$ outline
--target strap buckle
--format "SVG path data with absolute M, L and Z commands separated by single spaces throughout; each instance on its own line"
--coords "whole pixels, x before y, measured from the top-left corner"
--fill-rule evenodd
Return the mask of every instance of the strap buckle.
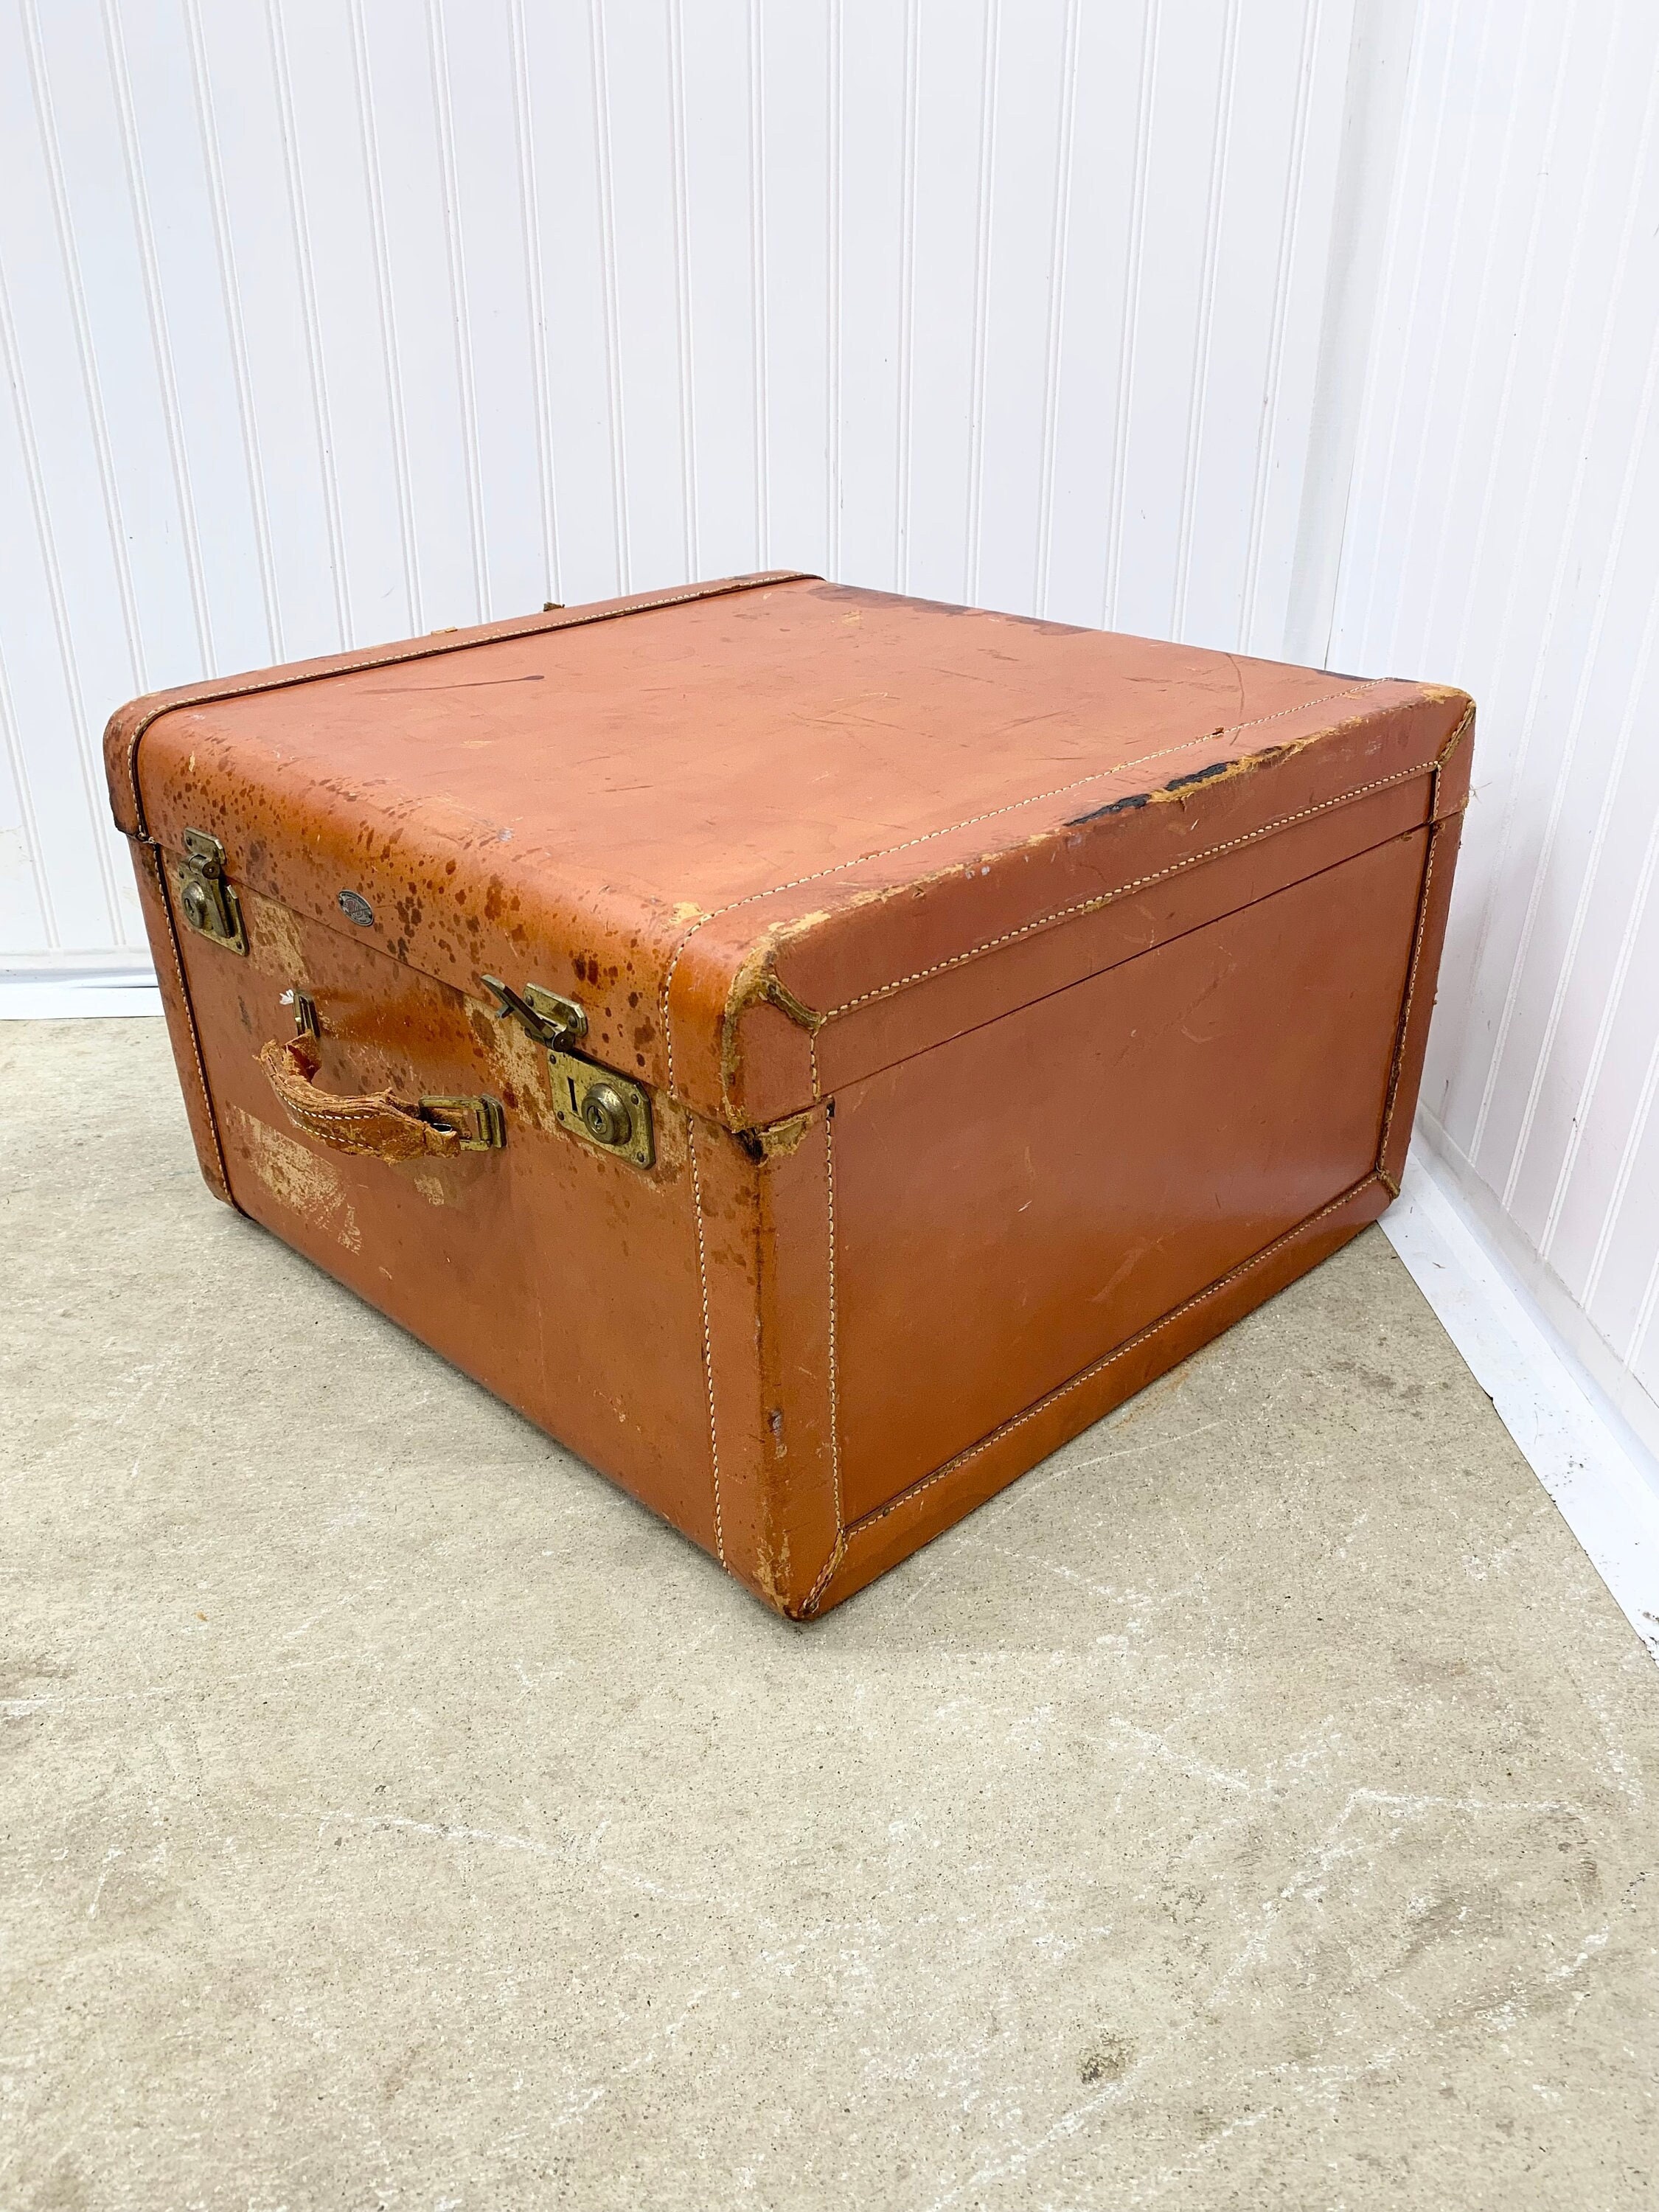
M 452 1131 L 459 1138 L 460 1149 L 474 1151 L 501 1150 L 507 1142 L 505 1114 L 501 1102 L 490 1094 L 472 1096 L 422 1096 L 418 1103 L 421 1117 L 436 1127 Z

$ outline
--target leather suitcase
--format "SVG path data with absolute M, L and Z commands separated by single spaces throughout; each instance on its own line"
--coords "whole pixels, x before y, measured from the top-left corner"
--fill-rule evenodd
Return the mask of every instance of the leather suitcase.
M 1471 702 L 1448 687 L 1340 675 L 903 599 L 780 573 L 571 609 L 150 696 L 118 712 L 106 738 L 113 807 L 131 845 L 194 1138 L 208 1184 L 654 1508 L 781 1613 L 806 1619 L 842 1601 L 1352 1237 L 1396 1194 L 1419 1082 L 1468 772 Z

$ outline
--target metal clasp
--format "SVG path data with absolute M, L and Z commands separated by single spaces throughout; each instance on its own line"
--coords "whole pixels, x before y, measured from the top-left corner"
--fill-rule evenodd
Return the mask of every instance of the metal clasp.
M 580 1041 L 587 1032 L 587 1018 L 580 1003 L 535 983 L 526 984 L 522 996 L 495 975 L 483 975 L 480 981 L 501 1002 L 493 1011 L 497 1019 L 517 1018 L 536 1041 L 550 1049 L 567 1047 Z
M 195 931 L 243 956 L 247 949 L 238 896 L 224 874 L 226 853 L 220 841 L 208 833 L 188 828 L 184 831 L 179 908 L 188 925 Z
M 506 1120 L 501 1102 L 488 1094 L 465 1097 L 422 1096 L 418 1102 L 422 1118 L 457 1133 L 462 1150 L 483 1151 L 502 1149 L 506 1143 Z
M 591 1144 L 647 1169 L 655 1162 L 651 1100 L 648 1092 L 635 1081 L 569 1048 L 587 1034 L 588 1018 L 580 1003 L 538 984 L 527 983 L 521 995 L 496 977 L 486 975 L 480 979 L 498 1000 L 496 1018 L 516 1018 L 548 1052 L 554 1113 L 560 1124 Z

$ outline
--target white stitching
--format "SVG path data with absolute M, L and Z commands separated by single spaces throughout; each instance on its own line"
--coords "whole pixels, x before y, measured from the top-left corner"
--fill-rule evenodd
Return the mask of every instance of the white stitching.
M 823 869 L 746 896 L 702 915 L 691 922 L 672 951 L 663 981 L 659 1006 L 665 1048 L 668 1090 L 672 1095 L 675 1083 L 673 1043 L 669 1012 L 669 991 L 681 957 L 695 934 L 712 921 L 750 904 L 957 832 L 1179 752 L 1344 698 L 1394 679 L 1378 678 L 1236 725 L 1224 726 L 1063 784 L 889 847 L 858 855 Z
M 312 1119 L 325 1123 L 337 1120 L 386 1120 L 405 1127 L 428 1127 L 416 1116 L 404 1115 L 394 1104 L 349 1107 L 343 1104 L 337 1109 L 289 1100 L 279 1093 L 279 1097 L 286 1110 L 297 1117 Z
M 828 1292 L 828 1348 L 827 1359 L 830 1401 L 832 1485 L 836 1534 L 832 1549 L 815 1583 L 801 1606 L 803 1618 L 814 1612 L 821 1594 L 840 1563 L 846 1548 L 839 1450 L 837 1328 L 836 1251 L 835 1180 L 833 1149 L 833 1111 L 826 1110 L 824 1117 L 827 1211 Z
M 337 1121 L 386 1120 L 405 1133 L 412 1127 L 428 1135 L 453 1139 L 458 1133 L 428 1122 L 416 1110 L 403 1105 L 389 1091 L 382 1097 L 332 1095 L 320 1091 L 301 1067 L 294 1042 L 281 1045 L 279 1056 L 286 1079 L 306 1083 L 310 1095 L 293 1100 L 277 1085 L 268 1067 L 264 1070 L 280 1103 L 292 1117 L 301 1121 L 308 1116 L 324 1125 Z M 264 1066 L 263 1053 L 259 1063 Z
M 309 1133 L 324 1136 L 331 1136 L 338 1123 L 349 1121 L 381 1124 L 395 1138 L 407 1138 L 414 1132 L 428 1149 L 450 1150 L 459 1142 L 459 1132 L 399 1113 L 395 1108 L 353 1109 L 337 1115 L 292 1103 L 278 1094 L 279 1101 L 289 1117 Z
M 716 1547 L 716 1554 L 723 1567 L 727 1564 L 725 1548 L 712 1358 L 712 1333 L 699 1170 L 697 1167 L 694 1120 L 689 1110 L 686 1116 L 688 1151 L 693 1191 L 702 1306 L 702 1348 L 711 1447 Z
M 998 1443 L 1002 1437 L 1036 1417 L 1058 1401 L 1133 1351 L 1158 1332 L 1268 1259 L 1301 1233 L 1358 1198 L 1378 1177 L 1373 1170 L 1319 1210 L 1299 1221 L 1260 1250 L 1060 1385 L 882 1506 L 854 1521 L 848 1532 L 849 1539 L 858 1535 Z
M 1427 763 L 1352 790 L 1266 824 L 1240 836 L 1190 855 L 1164 869 L 1124 883 L 1110 890 L 1035 920 L 931 966 L 878 987 L 824 1012 L 824 1023 L 1053 924 L 1093 911 L 1130 892 L 1150 885 L 1317 814 L 1433 771 L 1433 764 Z

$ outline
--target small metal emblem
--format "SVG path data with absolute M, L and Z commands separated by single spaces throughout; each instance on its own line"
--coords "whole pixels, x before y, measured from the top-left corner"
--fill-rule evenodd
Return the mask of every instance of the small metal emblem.
M 366 927 L 374 926 L 374 915 L 373 907 L 359 892 L 348 889 L 343 889 L 338 892 L 337 902 L 343 914 L 356 925 Z

